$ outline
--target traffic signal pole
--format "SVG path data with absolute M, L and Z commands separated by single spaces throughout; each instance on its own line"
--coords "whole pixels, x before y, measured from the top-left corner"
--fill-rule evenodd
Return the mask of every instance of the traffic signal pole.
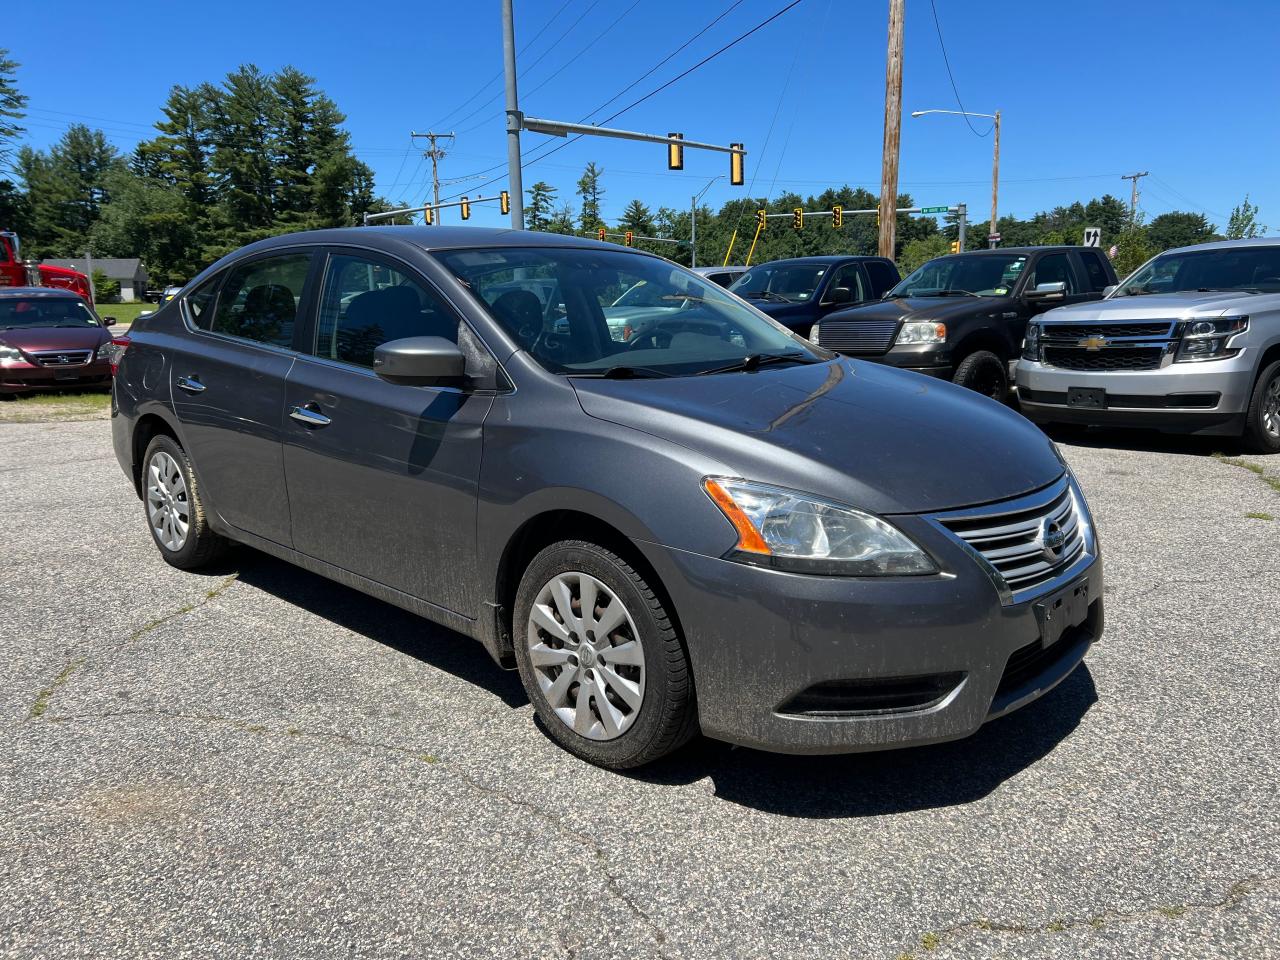
M 502 0 L 505 102 L 508 162 L 508 183 L 511 196 L 510 213 L 512 229 L 524 229 L 520 133 L 522 120 L 518 105 L 515 42 L 512 0 Z

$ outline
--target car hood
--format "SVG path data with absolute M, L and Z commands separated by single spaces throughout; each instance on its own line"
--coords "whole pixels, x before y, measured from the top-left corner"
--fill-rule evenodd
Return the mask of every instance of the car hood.
M 0 329 L 0 343 L 25 351 L 95 349 L 111 337 L 104 327 L 33 327 L 6 330 Z
M 784 303 L 776 301 L 751 298 L 744 298 L 756 309 L 777 320 L 784 323 L 789 318 L 809 317 L 813 314 L 814 306 L 813 301 L 807 301 Z
M 983 297 L 919 297 L 915 298 L 892 298 L 840 310 L 827 315 L 822 321 L 824 325 L 841 321 L 919 320 L 944 322 L 950 318 L 996 311 L 1006 302 L 1007 298 Z
M 876 364 L 842 358 L 825 363 L 761 369 L 757 372 L 646 380 L 571 379 L 586 413 L 696 450 L 719 461 L 734 475 L 805 491 L 882 514 L 929 512 L 1015 497 L 1045 486 L 1064 472 L 1048 439 L 1031 423 L 1000 404 L 946 382 Z
M 1118 297 L 1106 300 L 1089 302 L 1056 308 L 1043 314 L 1037 319 L 1057 322 L 1068 321 L 1124 320 L 1180 318 L 1188 315 L 1205 316 L 1218 316 L 1229 313 L 1250 313 L 1280 309 L 1280 295 L 1224 291 L 1205 291 Z

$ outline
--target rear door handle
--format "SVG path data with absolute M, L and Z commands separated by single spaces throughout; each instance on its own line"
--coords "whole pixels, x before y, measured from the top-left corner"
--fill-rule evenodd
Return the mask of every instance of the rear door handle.
M 179 376 L 176 381 L 176 385 L 181 389 L 188 392 L 196 394 L 204 392 L 207 388 L 204 384 L 202 384 L 197 376 L 193 375 L 189 377 L 183 376 Z
M 289 415 L 293 419 L 310 427 L 322 427 L 330 424 L 331 420 L 317 409 L 314 404 L 293 406 Z

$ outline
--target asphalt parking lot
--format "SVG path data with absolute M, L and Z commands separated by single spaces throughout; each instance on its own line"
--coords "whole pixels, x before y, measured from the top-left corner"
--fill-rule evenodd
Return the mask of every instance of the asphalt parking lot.
M 1117 957 L 1280 957 L 1280 523 L 1279 458 L 1215 459 L 1220 443 L 1103 435 L 1064 447 L 1095 509 L 1107 564 L 1107 637 L 1052 695 L 962 742 L 904 752 L 829 758 L 780 757 L 703 742 L 636 776 L 612 774 L 578 762 L 540 734 L 515 674 L 498 671 L 478 645 L 355 592 L 245 549 L 208 576 L 179 573 L 161 562 L 111 450 L 107 421 L 0 424 L 0 597 L 0 954 L 7 957 L 854 957 L 858 958 Z

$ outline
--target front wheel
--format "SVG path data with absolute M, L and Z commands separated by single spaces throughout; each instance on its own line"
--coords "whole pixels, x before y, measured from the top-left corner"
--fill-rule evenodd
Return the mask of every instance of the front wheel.
M 675 750 L 693 735 L 696 717 L 692 679 L 684 647 L 663 604 L 649 583 L 624 559 L 601 546 L 583 541 L 566 541 L 546 547 L 531 561 L 520 582 L 513 615 L 514 644 L 521 680 L 547 732 L 562 747 L 593 764 L 612 769 L 636 768 Z
M 1275 361 L 1267 366 L 1260 374 L 1254 388 L 1246 417 L 1244 440 L 1253 452 L 1265 454 L 1280 453 L 1280 361 Z
M 980 350 L 966 356 L 957 367 L 952 382 L 1003 403 L 1007 400 L 1009 390 L 1008 373 L 1006 362 L 990 351 Z

